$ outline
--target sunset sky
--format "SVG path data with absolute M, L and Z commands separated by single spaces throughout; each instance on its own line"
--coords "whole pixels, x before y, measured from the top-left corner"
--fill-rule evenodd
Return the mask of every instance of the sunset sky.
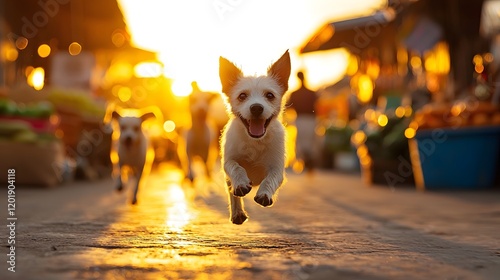
M 294 1 L 284 0 L 208 0 L 203 1 L 127 0 L 118 0 L 123 12 L 135 46 L 157 52 L 165 67 L 165 75 L 174 79 L 176 86 L 174 90 L 188 90 L 191 80 L 197 80 L 203 90 L 220 90 L 218 75 L 218 57 L 223 56 L 241 66 L 245 74 L 260 74 L 287 49 L 291 50 L 293 70 L 307 69 L 311 87 L 317 88 L 339 77 L 344 72 L 346 60 L 346 52 L 341 50 L 329 51 L 325 53 L 307 55 L 299 57 L 298 50 L 322 24 L 332 20 L 339 20 L 369 14 L 385 5 L 387 1 L 381 0 L 352 0 L 348 2 L 337 0 L 298 0 Z M 298 83 L 293 77 L 290 81 L 291 89 Z

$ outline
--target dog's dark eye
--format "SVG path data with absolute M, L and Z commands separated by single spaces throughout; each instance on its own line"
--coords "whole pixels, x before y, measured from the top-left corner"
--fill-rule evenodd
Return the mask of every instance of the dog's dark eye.
M 134 131 L 137 132 L 139 131 L 139 126 L 134 126 Z
M 238 97 L 239 102 L 240 101 L 243 101 L 247 99 L 248 96 L 247 93 L 243 92 L 244 93 L 240 93 Z
M 265 97 L 269 100 L 273 100 L 275 97 L 273 93 L 269 92 L 268 91 L 265 95 Z

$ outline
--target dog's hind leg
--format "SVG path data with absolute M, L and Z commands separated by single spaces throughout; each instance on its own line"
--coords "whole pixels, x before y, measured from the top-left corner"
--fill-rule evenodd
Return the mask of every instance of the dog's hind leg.
M 141 178 L 143 174 L 142 170 L 134 170 L 134 174 L 136 179 L 135 187 L 133 191 L 133 195 L 132 197 L 131 204 L 137 204 L 137 196 L 138 192 L 141 182 Z
M 248 215 L 244 209 L 243 203 L 243 199 L 240 197 L 234 196 L 232 192 L 231 182 L 227 180 L 227 187 L 229 199 L 230 207 L 230 218 L 232 223 L 234 224 L 238 224 L 238 225 L 242 224 L 248 219 Z
M 123 171 L 120 166 L 119 168 L 115 169 L 117 170 L 115 175 L 116 177 L 116 191 L 121 192 L 123 189 L 123 179 L 122 175 Z

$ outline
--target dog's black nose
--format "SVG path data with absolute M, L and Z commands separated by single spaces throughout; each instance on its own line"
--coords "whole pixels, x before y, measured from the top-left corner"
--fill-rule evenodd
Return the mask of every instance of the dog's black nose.
M 258 104 L 254 104 L 250 106 L 250 110 L 252 115 L 255 117 L 257 117 L 261 115 L 263 111 L 263 109 L 264 109 L 262 105 Z

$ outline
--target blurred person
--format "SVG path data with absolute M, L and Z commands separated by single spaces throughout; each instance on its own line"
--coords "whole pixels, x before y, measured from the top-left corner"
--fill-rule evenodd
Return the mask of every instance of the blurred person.
M 297 129 L 296 145 L 295 150 L 297 160 L 303 161 L 305 169 L 311 172 L 314 168 L 315 159 L 316 133 L 315 131 L 316 127 L 316 113 L 315 108 L 318 98 L 317 93 L 306 87 L 304 73 L 300 71 L 296 74 L 300 81 L 300 88 L 297 90 L 291 93 L 287 104 L 287 107 L 293 108 L 296 112 L 297 116 L 295 121 L 295 125 Z

